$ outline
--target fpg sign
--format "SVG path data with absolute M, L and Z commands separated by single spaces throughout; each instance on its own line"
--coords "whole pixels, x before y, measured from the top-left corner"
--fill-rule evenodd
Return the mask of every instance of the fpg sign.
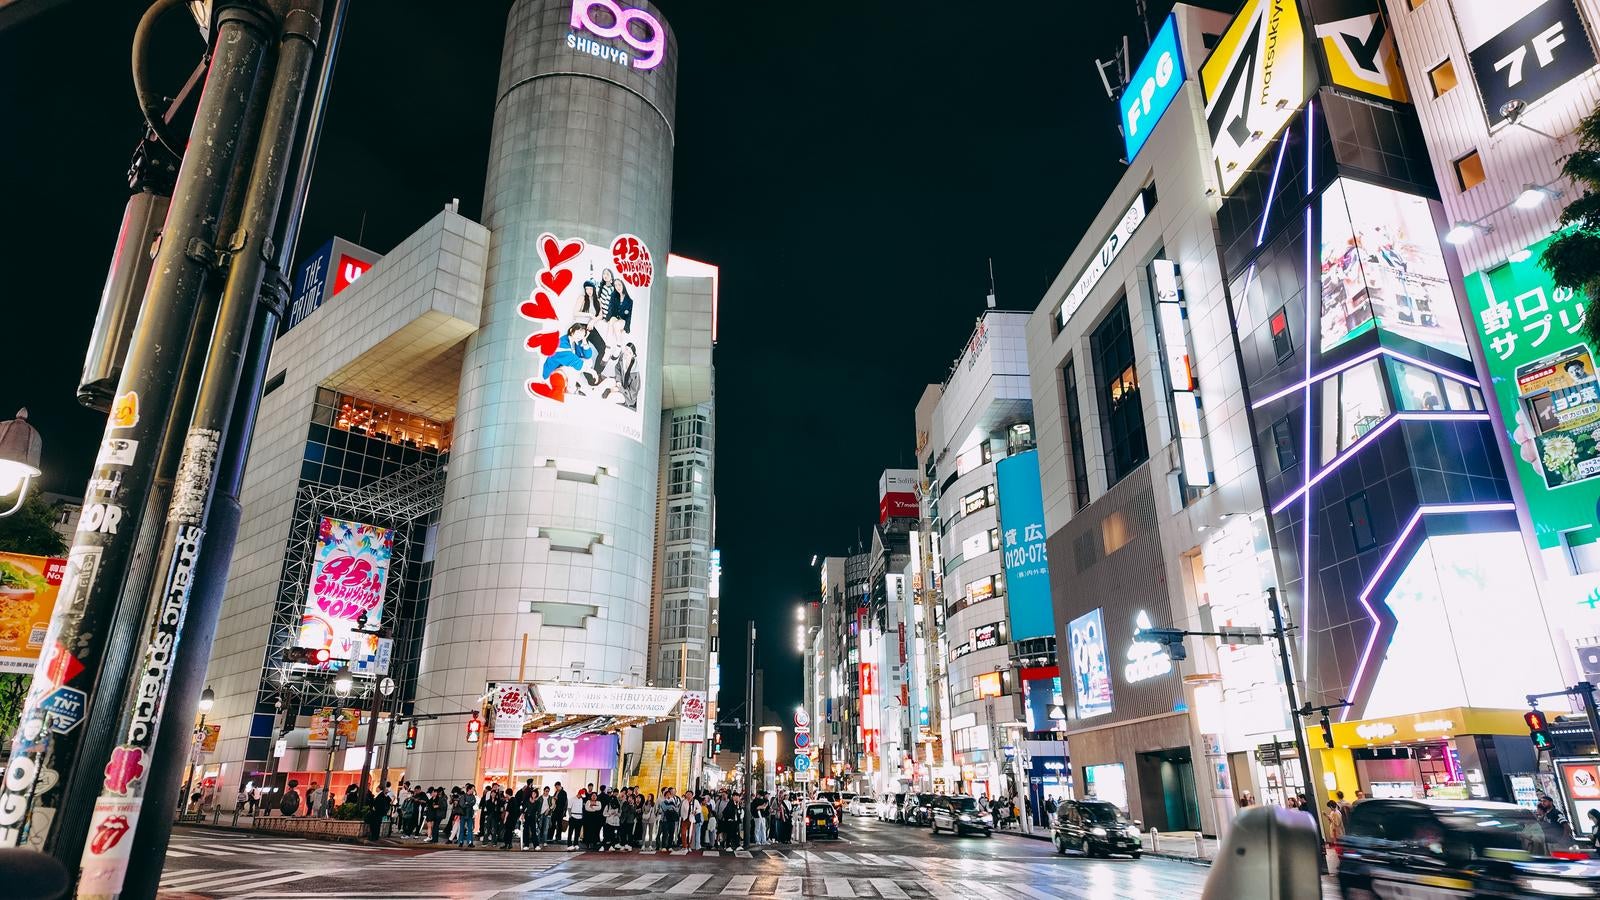
M 620 64 L 642 70 L 654 69 L 662 63 L 665 53 L 665 29 L 654 15 L 642 9 L 626 7 L 614 0 L 574 0 L 569 24 L 572 30 L 566 37 L 567 47 Z M 580 31 L 608 40 L 621 39 L 633 53 L 580 36 Z

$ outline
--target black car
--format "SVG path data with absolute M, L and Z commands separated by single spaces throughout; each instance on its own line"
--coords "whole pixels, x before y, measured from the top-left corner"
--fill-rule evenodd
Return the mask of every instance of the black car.
M 803 814 L 806 823 L 807 839 L 826 837 L 839 838 L 839 814 L 833 803 L 829 800 L 817 799 L 806 802 Z
M 945 830 L 956 835 L 981 832 L 986 838 L 992 835 L 992 822 L 990 816 L 979 812 L 975 798 L 963 795 L 938 796 L 928 809 L 932 833 L 936 835 Z
M 1512 804 L 1483 801 L 1371 799 L 1353 806 L 1344 837 L 1338 842 L 1340 894 L 1349 900 L 1383 897 L 1416 896 L 1417 885 L 1428 885 L 1443 895 L 1506 898 L 1600 897 L 1600 865 L 1593 861 L 1571 861 L 1552 858 L 1546 835 L 1530 809 Z
M 1106 801 L 1090 800 L 1068 800 L 1059 805 L 1052 829 L 1052 839 L 1058 853 L 1064 854 L 1071 850 L 1082 852 L 1092 857 L 1126 854 L 1137 860 L 1141 856 L 1142 844 L 1138 823 L 1130 821 L 1118 807 Z
M 931 804 L 937 799 L 937 795 L 930 793 L 915 793 L 906 795 L 902 811 L 901 820 L 902 824 L 910 824 L 920 826 L 927 826 L 930 820 L 929 816 Z

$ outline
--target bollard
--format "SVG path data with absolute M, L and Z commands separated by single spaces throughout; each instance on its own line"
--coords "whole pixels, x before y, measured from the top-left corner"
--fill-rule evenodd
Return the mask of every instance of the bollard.
M 1197 859 L 1204 859 L 1205 857 L 1203 838 L 1203 833 L 1198 831 L 1194 833 L 1195 845 L 1195 854 Z
M 1160 848 L 1159 843 L 1160 834 L 1159 829 L 1151 828 L 1149 832 L 1151 836 L 1152 847 L 1151 848 L 1153 852 L 1159 852 Z

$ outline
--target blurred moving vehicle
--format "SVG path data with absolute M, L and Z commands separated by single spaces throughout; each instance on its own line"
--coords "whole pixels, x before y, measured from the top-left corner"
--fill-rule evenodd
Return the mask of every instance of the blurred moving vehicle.
M 902 808 L 902 823 L 925 827 L 929 822 L 930 806 L 937 797 L 931 793 L 908 793 Z
M 845 809 L 848 814 L 857 817 L 872 817 L 877 815 L 877 803 L 865 795 L 858 795 L 848 801 Z
M 1478 897 L 1515 898 L 1600 897 L 1600 862 L 1553 859 L 1546 835 L 1531 810 L 1514 804 L 1471 800 L 1404 800 L 1366 799 L 1352 807 L 1345 835 L 1338 846 L 1338 886 L 1345 900 L 1368 900 L 1375 897 Z
M 898 823 L 903 823 L 903 807 L 907 794 L 902 792 L 883 795 L 877 806 L 877 815 L 880 820 Z
M 839 838 L 839 814 L 832 801 L 817 799 L 806 803 L 804 809 L 807 831 L 806 836 L 808 840 L 826 837 Z
M 1120 809 L 1110 802 L 1095 800 L 1067 800 L 1059 806 L 1052 827 L 1052 840 L 1059 855 L 1074 849 L 1095 858 L 1121 852 L 1137 860 L 1143 851 L 1139 823 L 1130 821 Z
M 990 816 L 979 813 L 976 798 L 966 795 L 938 796 L 929 807 L 930 824 L 934 835 L 940 834 L 941 830 L 957 835 L 980 832 L 986 837 L 992 837 L 992 822 Z

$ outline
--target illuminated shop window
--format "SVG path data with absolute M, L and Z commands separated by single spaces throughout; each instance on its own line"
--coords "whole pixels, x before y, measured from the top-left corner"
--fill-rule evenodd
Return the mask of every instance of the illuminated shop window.
M 1457 86 L 1458 80 L 1451 60 L 1447 59 L 1435 67 L 1429 70 L 1428 75 L 1434 97 L 1439 97 Z
M 1434 411 L 1473 411 L 1483 409 L 1481 394 L 1478 389 L 1444 377 L 1430 370 L 1396 360 L 1390 360 L 1389 365 L 1397 403 L 1401 410 Z
M 1459 187 L 1464 192 L 1480 184 L 1486 180 L 1484 165 L 1480 155 L 1477 151 L 1473 150 L 1453 163 Z
M 989 443 L 986 439 L 978 445 L 973 447 L 959 455 L 956 460 L 957 476 L 963 475 L 991 461 L 992 455 Z
M 332 410 L 331 424 L 336 428 L 406 446 L 438 450 L 448 450 L 450 431 L 449 425 L 437 422 L 383 405 L 331 391 L 319 391 L 319 404 L 326 401 Z
M 1001 673 L 997 672 L 990 672 L 973 677 L 974 691 L 978 699 L 1001 696 L 1003 692 Z
M 1323 354 L 1376 328 L 1470 360 L 1466 340 L 1429 202 L 1422 197 L 1342 177 L 1333 183 L 1323 195 L 1321 212 L 1320 341 Z
M 1323 395 L 1322 462 L 1326 463 L 1378 425 L 1392 412 L 1379 361 L 1375 359 L 1323 380 Z

